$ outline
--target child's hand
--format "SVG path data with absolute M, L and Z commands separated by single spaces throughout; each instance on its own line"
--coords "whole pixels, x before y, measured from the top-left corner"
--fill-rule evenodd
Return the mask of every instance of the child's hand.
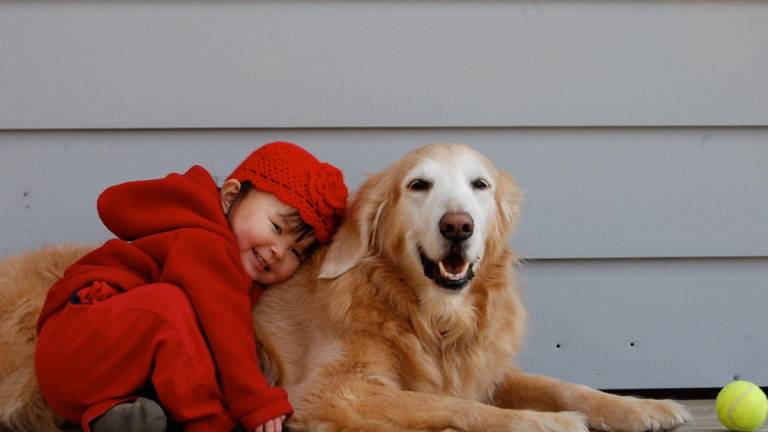
M 284 415 L 277 418 L 275 418 L 267 421 L 263 424 L 256 427 L 255 432 L 282 432 L 282 423 L 286 420 L 286 416 Z

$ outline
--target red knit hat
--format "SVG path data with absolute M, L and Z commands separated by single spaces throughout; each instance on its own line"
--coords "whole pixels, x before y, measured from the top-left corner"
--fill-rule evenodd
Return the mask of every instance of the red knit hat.
M 334 232 L 340 222 L 346 206 L 348 193 L 341 171 L 330 164 L 321 162 L 308 152 L 297 145 L 286 142 L 273 142 L 260 147 L 248 156 L 232 173 L 227 179 L 236 179 L 241 182 L 250 181 L 256 189 L 273 194 L 282 202 L 298 210 L 301 219 L 314 229 L 317 240 L 322 243 L 326 242 Z

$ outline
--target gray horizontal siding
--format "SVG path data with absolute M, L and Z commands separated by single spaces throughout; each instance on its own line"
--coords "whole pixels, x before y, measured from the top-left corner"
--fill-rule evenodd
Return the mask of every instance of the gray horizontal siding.
M 734 375 L 765 385 L 768 381 L 768 371 L 764 359 L 768 342 L 768 314 L 764 313 L 768 288 L 768 258 L 744 259 L 534 261 L 523 264 L 523 284 L 530 315 L 529 344 L 519 360 L 526 370 L 602 388 L 657 388 L 720 387 L 733 379 Z
M 768 125 L 768 3 L 757 1 L 544 1 L 540 2 L 496 1 L 222 1 L 218 2 L 34 1 L 0 3 L 0 129 L 127 128 L 549 126 L 722 126 Z
M 278 139 L 293 140 L 343 169 L 353 189 L 370 173 L 382 170 L 410 149 L 431 142 L 468 142 L 491 158 L 497 167 L 513 174 L 526 194 L 522 223 L 512 245 L 528 258 L 710 257 L 768 256 L 768 134 L 768 128 L 614 129 L 576 129 L 379 129 L 248 131 L 104 131 L 0 132 L 0 200 L 4 207 L 0 215 L 5 226 L 17 227 L 4 235 L 0 254 L 53 241 L 102 239 L 105 235 L 93 208 L 97 194 L 108 185 L 132 179 L 159 177 L 200 162 L 220 177 L 226 177 L 239 159 L 260 143 Z

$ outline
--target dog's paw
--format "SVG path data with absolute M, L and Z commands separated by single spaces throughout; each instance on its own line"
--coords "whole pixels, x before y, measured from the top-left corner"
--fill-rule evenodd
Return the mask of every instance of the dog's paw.
M 557 431 L 580 432 L 588 432 L 588 425 L 586 416 L 581 413 L 575 412 L 560 412 L 552 414 L 555 418 L 555 427 L 547 430 Z
M 607 398 L 599 402 L 588 414 L 588 422 L 591 429 L 612 432 L 628 432 L 665 431 L 674 429 L 692 420 L 690 413 L 679 403 L 669 400 L 638 399 L 638 398 L 607 395 Z
M 526 414 L 516 422 L 510 425 L 509 432 L 516 432 L 523 431 L 530 432 L 588 432 L 587 420 L 584 414 L 577 412 L 547 412 L 521 411 Z

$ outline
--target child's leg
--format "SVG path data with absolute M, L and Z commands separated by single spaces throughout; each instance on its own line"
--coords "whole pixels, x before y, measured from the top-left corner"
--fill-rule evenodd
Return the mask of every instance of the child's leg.
M 91 421 L 119 403 L 136 399 L 139 390 L 150 382 L 154 385 L 158 398 L 173 420 L 184 424 L 187 431 L 230 430 L 236 423 L 224 406 L 213 361 L 187 297 L 178 287 L 167 284 L 152 284 L 137 288 L 91 305 L 69 304 L 46 322 L 39 336 L 36 358 L 36 371 L 41 390 L 51 406 L 67 420 L 80 422 L 87 432 Z

